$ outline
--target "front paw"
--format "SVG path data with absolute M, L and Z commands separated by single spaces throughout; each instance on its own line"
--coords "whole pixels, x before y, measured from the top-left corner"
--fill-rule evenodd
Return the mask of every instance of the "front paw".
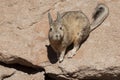
M 76 51 L 70 51 L 67 56 L 68 58 L 72 58 L 76 53 Z
M 60 64 L 63 60 L 63 58 L 59 58 L 59 62 Z

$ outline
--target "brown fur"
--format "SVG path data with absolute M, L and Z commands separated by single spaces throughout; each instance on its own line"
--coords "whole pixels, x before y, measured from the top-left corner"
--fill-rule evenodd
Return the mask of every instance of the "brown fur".
M 65 12 L 60 15 L 59 11 L 57 14 L 57 18 L 54 22 L 52 19 L 50 13 L 48 13 L 49 22 L 50 26 L 49 36 L 49 40 L 52 47 L 55 51 L 57 54 L 59 58 L 60 63 L 62 60 L 63 62 L 63 60 L 67 47 L 73 43 L 74 45 L 73 49 L 69 52 L 68 57 L 70 58 L 76 54 L 76 52 L 79 48 L 79 47 L 84 40 L 88 37 L 90 32 L 101 24 L 106 17 L 107 17 L 108 13 L 108 8 L 103 4 L 99 4 L 96 9 L 96 11 L 95 11 L 93 16 L 94 16 L 93 18 L 95 19 L 91 25 L 88 19 L 84 13 L 80 11 L 71 11 Z M 101 8 L 103 9 L 100 9 Z

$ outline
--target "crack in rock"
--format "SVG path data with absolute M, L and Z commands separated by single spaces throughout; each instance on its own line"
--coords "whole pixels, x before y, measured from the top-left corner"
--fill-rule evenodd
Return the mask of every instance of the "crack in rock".
M 15 63 L 17 64 L 7 64 L 0 62 L 0 65 L 10 68 L 17 69 L 15 70 L 19 71 L 29 74 L 36 74 L 36 73 L 44 71 L 44 69 L 40 68 L 35 68 L 22 65 Z
M 7 55 L 0 53 L 0 58 L 1 62 L 8 64 L 17 64 L 15 63 L 22 65 L 35 68 L 39 68 L 39 66 L 33 64 L 29 61 L 17 56 L 12 55 L 8 55 L 7 53 Z
M 0 80 L 3 80 L 9 78 L 14 75 L 16 71 L 14 71 L 14 72 L 8 75 L 3 75 L 5 74 L 1 75 L 1 76 Z

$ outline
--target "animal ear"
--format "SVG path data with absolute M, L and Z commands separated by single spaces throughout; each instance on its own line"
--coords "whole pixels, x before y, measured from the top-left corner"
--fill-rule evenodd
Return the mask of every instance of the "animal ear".
M 50 13 L 48 11 L 48 16 L 50 26 L 53 22 L 53 20 Z
M 59 12 L 57 12 L 57 21 L 60 22 L 61 22 L 61 16 Z

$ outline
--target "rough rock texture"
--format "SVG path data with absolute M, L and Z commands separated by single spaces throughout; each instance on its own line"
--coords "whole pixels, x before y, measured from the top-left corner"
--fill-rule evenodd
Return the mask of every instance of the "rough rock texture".
M 44 80 L 44 74 L 43 76 L 44 72 L 40 72 L 33 74 L 29 74 L 15 69 L 6 67 L 4 66 L 0 66 L 0 80 Z
M 3 1 L 5 0 L 0 0 L 0 37 L 0 61 L 7 63 L 18 63 L 20 64 L 32 66 L 32 64 L 37 65 L 39 65 L 41 62 L 48 61 L 47 57 L 46 46 L 45 47 L 47 40 L 47 35 L 45 35 L 45 31 L 47 34 L 46 26 L 45 26 L 41 24 L 41 27 L 39 23 L 41 22 L 43 18 L 45 13 L 50 9 L 51 6 L 55 4 L 56 0 L 52 1 L 46 0 L 9 0 Z M 40 29 L 41 29 L 41 31 L 37 31 Z M 44 22 L 43 24 L 45 24 Z
M 18 64 L 31 67 L 35 69 L 37 68 L 41 68 L 45 69 L 46 74 L 51 77 L 56 79 L 57 80 L 64 80 L 68 79 L 72 80 L 89 79 L 112 80 L 120 80 L 120 60 L 119 62 L 120 56 L 120 33 L 119 35 L 120 29 L 119 25 L 120 21 L 119 19 L 120 17 L 120 1 L 118 0 L 0 0 L 0 61 L 8 65 L 13 64 Z M 49 28 L 47 16 L 47 12 L 50 11 L 54 19 L 55 19 L 57 10 L 58 11 L 62 13 L 62 12 L 72 10 L 81 10 L 87 15 L 90 20 L 90 22 L 92 21 L 91 17 L 92 13 L 93 12 L 96 5 L 101 2 L 106 4 L 109 8 L 110 13 L 109 14 L 108 18 L 104 21 L 104 23 L 91 33 L 88 39 L 84 42 L 75 56 L 71 59 L 67 59 L 67 57 L 61 64 L 57 63 L 56 55 L 49 45 L 49 42 L 47 37 Z M 39 80 L 40 77 L 36 78 L 36 76 L 43 75 L 39 70 L 34 75 L 26 74 L 25 73 L 27 72 L 16 70 L 16 66 L 15 69 L 9 69 L 9 67 L 5 68 L 1 66 L 0 73 L 0 78 L 9 77 L 10 75 L 10 78 L 5 78 L 5 80 L 16 80 L 17 77 L 24 78 L 19 80 L 29 80 L 29 78 L 33 77 L 34 79 L 32 80 Z M 7 68 L 9 72 L 6 73 Z
M 15 72 L 15 70 L 13 69 L 6 68 L 2 66 L 0 66 L 0 80 L 4 80 L 2 79 L 10 76 L 14 74 Z

